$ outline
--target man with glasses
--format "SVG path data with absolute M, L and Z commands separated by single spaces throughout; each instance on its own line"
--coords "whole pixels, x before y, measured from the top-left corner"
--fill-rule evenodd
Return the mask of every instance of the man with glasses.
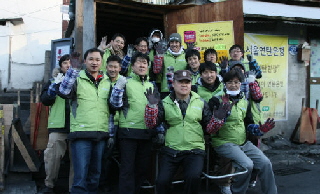
M 125 39 L 124 35 L 120 34 L 121 33 L 117 33 L 113 35 L 109 44 L 108 45 L 106 44 L 107 40 L 107 36 L 103 37 L 98 48 L 99 49 L 104 52 L 102 64 L 100 70 L 103 70 L 101 71 L 106 72 L 106 62 L 109 56 L 113 55 L 117 55 L 118 56 L 122 59 L 124 58 L 125 54 L 123 51 L 123 47 L 124 49 L 126 39 Z
M 128 45 L 127 54 L 122 61 L 121 70 L 120 74 L 129 76 L 131 74 L 132 70 L 130 61 L 135 52 L 140 52 L 147 55 L 149 54 L 148 45 L 148 41 L 146 37 L 140 37 L 136 39 L 134 46 L 135 50 L 133 52 L 133 49 L 132 45 Z M 149 73 L 148 71 L 147 74 Z
M 207 132 L 212 134 L 212 145 L 215 151 L 220 155 L 235 161 L 235 164 L 238 164 L 248 169 L 248 173 L 234 177 L 231 189 L 233 194 L 245 194 L 248 188 L 252 170 L 254 169 L 258 170 L 258 176 L 261 183 L 261 189 L 263 194 L 277 194 L 277 188 L 276 186 L 271 162 L 263 153 L 260 149 L 253 145 L 247 138 L 247 133 L 257 136 L 260 136 L 272 129 L 275 125 L 275 122 L 270 118 L 263 124 L 254 124 L 251 112 L 250 104 L 244 96 L 240 89 L 241 83 L 244 79 L 242 72 L 237 70 L 232 70 L 224 75 L 225 86 L 226 90 L 224 95 L 220 97 L 214 97 L 209 100 L 209 105 L 214 114 L 220 110 L 221 103 L 228 103 L 232 102 L 232 107 L 230 112 L 226 115 L 217 119 L 215 130 L 209 131 Z

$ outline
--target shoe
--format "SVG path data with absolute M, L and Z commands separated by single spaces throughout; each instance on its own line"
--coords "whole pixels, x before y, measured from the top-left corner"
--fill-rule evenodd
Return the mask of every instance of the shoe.
M 252 188 L 256 186 L 257 181 L 255 179 L 253 182 L 252 180 L 249 184 L 249 188 Z
M 232 192 L 230 186 L 220 186 L 219 185 L 221 194 L 232 194 Z
M 38 193 L 39 194 L 54 194 L 53 188 L 50 188 L 46 186 L 45 187 L 41 189 Z

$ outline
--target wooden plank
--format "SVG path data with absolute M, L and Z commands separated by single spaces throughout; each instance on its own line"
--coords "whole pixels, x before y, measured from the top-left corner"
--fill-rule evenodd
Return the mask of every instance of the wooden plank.
M 165 14 L 164 19 L 164 25 L 167 38 L 170 34 L 177 32 L 176 28 L 177 24 L 202 23 L 212 22 L 219 21 L 233 21 L 234 36 L 235 40 L 235 44 L 240 44 L 238 45 L 244 46 L 244 26 L 243 11 L 243 7 L 242 0 L 235 0 L 231 1 L 227 1 L 216 3 L 210 3 L 202 5 L 192 7 L 181 10 L 177 10 L 169 12 L 170 13 Z
M 43 105 L 40 103 L 31 103 L 30 106 L 30 140 L 31 144 L 35 150 L 42 150 L 46 149 L 47 144 L 48 140 L 48 128 L 47 130 L 48 114 L 47 107 Z M 38 128 L 36 131 L 36 119 L 39 115 L 39 121 Z M 36 110 L 39 108 L 41 110 Z
M 13 139 L 21 154 L 28 167 L 31 172 L 37 172 L 39 168 L 40 164 L 40 162 L 27 137 L 22 128 L 21 122 L 20 119 L 16 119 L 13 121 L 12 128 L 12 139 Z M 10 167 L 13 168 L 13 166 Z

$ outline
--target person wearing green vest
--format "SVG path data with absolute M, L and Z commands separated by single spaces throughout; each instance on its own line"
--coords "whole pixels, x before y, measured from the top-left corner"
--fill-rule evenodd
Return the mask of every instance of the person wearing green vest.
M 148 71 L 149 57 L 145 54 L 138 52 L 131 58 L 132 72 L 128 78 L 123 77 L 119 78 L 115 86 L 113 87 L 110 99 L 110 103 L 113 108 L 121 110 L 120 112 L 118 136 L 121 166 L 119 176 L 119 193 L 124 194 L 132 194 L 139 193 L 141 185 L 146 178 L 146 175 L 150 161 L 152 143 L 151 138 L 155 135 L 154 130 L 149 130 L 144 123 L 144 119 L 145 107 L 147 103 L 147 100 L 144 94 L 147 88 L 153 88 L 154 86 L 149 80 L 147 74 Z
M 236 45 L 232 45 L 229 50 L 229 54 L 231 59 L 228 62 L 226 57 L 222 57 L 221 64 L 221 73 L 220 73 L 222 76 L 227 72 L 236 64 L 243 64 L 245 71 L 254 71 L 257 79 L 260 79 L 262 76 L 262 72 L 260 67 L 256 61 L 249 53 L 247 56 L 247 61 L 245 61 L 243 57 L 244 55 L 244 50 L 242 46 L 235 44 Z
M 156 190 L 157 194 L 164 194 L 171 193 L 170 190 L 173 178 L 179 167 L 179 166 L 183 166 L 184 172 L 184 178 L 185 188 L 184 193 L 189 194 L 196 194 L 199 192 L 200 180 L 203 168 L 205 152 L 205 143 L 204 136 L 205 130 L 212 130 L 214 116 L 212 116 L 212 112 L 210 111 L 207 103 L 197 94 L 191 91 L 191 72 L 188 70 L 179 70 L 174 72 L 173 86 L 174 90 L 165 98 L 161 101 L 158 93 L 150 88 L 145 94 L 148 100 L 145 113 L 145 122 L 149 129 L 153 129 L 163 122 L 166 127 L 166 131 L 158 134 L 159 139 L 164 139 L 165 143 L 161 150 L 160 167 L 156 183 Z
M 190 48 L 186 50 L 185 58 L 186 60 L 188 65 L 187 68 L 192 74 L 192 85 L 196 84 L 198 81 L 198 80 L 200 77 L 199 69 L 200 65 L 200 61 L 201 57 L 200 56 L 200 52 L 198 50 L 191 48 Z
M 70 112 L 69 101 L 57 96 L 55 89 L 55 85 L 60 83 L 68 69 L 70 68 L 70 55 L 66 54 L 61 57 L 59 61 L 59 68 L 55 68 L 52 73 L 52 77 L 44 87 L 41 93 L 40 97 L 40 101 L 46 106 L 50 106 L 50 111 L 48 121 L 48 125 L 49 137 L 47 147 L 44 152 L 44 159 L 46 176 L 45 181 L 45 188 L 41 189 L 40 193 L 53 193 L 53 189 L 58 178 L 60 167 L 60 161 L 64 156 L 68 147 L 67 137 L 70 131 Z M 73 165 L 70 161 L 69 184 L 69 189 L 70 191 L 73 179 Z M 71 162 L 71 155 L 69 150 Z
M 261 189 L 263 194 L 277 194 L 277 189 L 271 163 L 270 161 L 264 153 L 250 142 L 247 138 L 248 133 L 256 136 L 260 136 L 272 129 L 275 125 L 274 119 L 269 119 L 263 124 L 255 124 L 252 117 L 250 105 L 240 89 L 241 84 L 244 80 L 243 74 L 237 70 L 231 70 L 223 77 L 226 89 L 224 95 L 219 97 L 213 97 L 209 102 L 210 109 L 213 110 L 213 115 L 220 111 L 221 104 L 228 103 L 228 104 L 232 103 L 232 107 L 228 114 L 221 115 L 216 118 L 214 130 L 211 131 L 207 130 L 208 133 L 212 134 L 212 145 L 215 151 L 220 155 L 235 161 L 234 165 L 239 164 L 248 169 L 247 173 L 234 177 L 231 189 L 233 194 L 245 194 L 248 188 L 252 170 L 257 168 L 259 180 L 261 181 Z
M 128 49 L 127 54 L 123 59 L 122 61 L 120 74 L 126 76 L 130 75 L 132 71 L 131 65 L 130 61 L 135 52 L 141 52 L 141 53 L 149 55 L 148 44 L 148 39 L 145 37 L 140 37 L 135 40 L 134 49 L 134 51 L 132 46 L 131 44 L 132 49 L 131 47 L 130 49 L 130 45 L 128 45 Z M 149 70 L 148 73 L 149 75 Z M 129 50 L 131 49 L 131 51 Z
M 102 162 L 102 172 L 100 178 L 99 191 L 104 192 L 115 189 L 115 185 L 111 183 L 114 183 L 113 179 L 114 179 L 112 171 L 113 168 L 118 168 L 114 166 L 112 155 L 113 157 L 114 155 L 114 151 L 118 149 L 116 148 L 117 142 L 117 133 L 119 125 L 119 111 L 111 110 L 110 109 L 109 122 L 109 136 L 110 136 L 107 142 L 106 143 L 106 147 L 103 155 Z M 111 83 L 111 87 L 113 87 L 116 83 L 119 78 L 123 76 L 119 74 L 119 73 L 121 69 L 121 60 L 119 56 L 115 55 L 112 55 L 108 57 L 106 70 L 107 80 Z M 112 91 L 112 89 L 109 90 Z
M 216 65 L 214 64 L 210 61 L 206 61 L 205 63 L 201 63 L 199 70 L 200 74 L 200 78 L 196 84 L 192 86 L 192 91 L 196 92 L 202 98 L 207 102 L 214 96 L 218 96 L 222 94 L 223 92 L 224 85 L 220 80 L 218 76 Z
M 72 159 L 74 168 L 74 178 L 71 193 L 97 193 L 101 171 L 101 163 L 105 145 L 105 140 L 109 137 L 108 128 L 109 108 L 108 103 L 108 99 L 111 86 L 110 82 L 100 69 L 102 62 L 103 53 L 98 48 L 93 48 L 86 51 L 84 55 L 86 69 L 80 71 L 70 68 L 68 70 L 65 77 L 58 88 L 58 94 L 64 98 L 71 99 L 70 124 L 71 122 L 70 131 L 68 138 L 71 142 Z
M 206 49 L 204 53 L 204 60 L 206 61 L 210 61 L 214 64 L 215 64 L 217 71 L 218 74 L 220 74 L 221 68 L 219 64 L 218 62 L 217 64 L 218 55 L 217 51 L 214 49 Z
M 229 69 L 235 69 L 240 71 L 245 75 L 245 79 L 241 84 L 241 90 L 250 103 L 253 119 L 255 124 L 258 124 L 262 122 L 262 114 L 260 104 L 263 99 L 263 95 L 260 88 L 258 81 L 256 79 L 256 73 L 252 71 L 246 72 L 245 71 L 245 67 L 241 64 L 235 64 Z M 259 147 L 261 140 L 262 139 L 258 136 L 254 136 L 249 134 L 248 138 L 255 146 Z M 249 187 L 254 187 L 256 184 L 257 170 L 253 169 L 253 170 Z
M 150 64 L 149 75 L 151 81 L 155 81 L 158 88 L 160 88 L 161 78 L 161 74 L 155 74 L 154 71 L 154 61 L 157 60 L 162 60 L 164 52 L 167 50 L 167 46 L 168 44 L 166 43 L 161 30 L 155 28 L 151 30 L 151 31 L 148 38 L 149 46 L 149 55 L 151 66 Z M 159 49 L 159 48 L 164 48 L 160 50 Z M 161 43 L 165 42 L 164 44 Z
M 165 53 L 163 57 L 163 60 L 160 60 L 154 61 L 154 66 L 157 66 L 157 69 L 161 69 L 161 71 L 153 72 L 156 73 L 162 73 L 161 90 L 160 88 L 161 93 L 161 97 L 162 99 L 167 96 L 170 92 L 170 87 L 172 83 L 173 77 L 173 71 L 181 70 L 185 70 L 187 67 L 187 63 L 185 57 L 185 52 L 183 48 L 182 43 L 181 35 L 178 33 L 172 33 L 169 38 L 169 47 Z
M 117 55 L 118 56 L 122 59 L 124 58 L 125 54 L 123 51 L 123 49 L 125 45 L 126 40 L 124 35 L 120 33 L 115 33 L 112 37 L 110 43 L 108 44 L 106 44 L 107 40 L 107 36 L 103 37 L 98 48 L 99 49 L 104 52 L 102 62 L 101 68 L 100 70 L 104 72 L 106 72 L 106 62 L 109 56 L 113 55 Z

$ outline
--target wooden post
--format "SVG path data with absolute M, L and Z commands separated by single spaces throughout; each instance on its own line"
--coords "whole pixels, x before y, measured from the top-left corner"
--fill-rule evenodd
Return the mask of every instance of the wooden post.
M 39 101 L 39 83 L 37 83 L 36 86 L 36 103 L 40 102 Z
M 96 2 L 92 0 L 87 0 L 83 1 L 83 10 L 85 10 L 83 13 L 83 53 L 85 53 L 85 51 L 91 48 L 96 47 Z
M 5 152 L 4 135 L 4 123 L 3 119 L 4 115 L 3 110 L 3 105 L 0 104 L 0 127 L 1 131 L 0 136 L 1 140 L 0 138 L 0 191 L 4 190 L 4 171 L 5 165 L 4 167 L 5 159 Z
M 84 54 L 83 49 L 83 8 L 84 10 L 83 5 L 85 0 L 77 0 L 76 3 L 76 7 L 75 24 L 74 32 L 75 34 L 74 38 L 75 44 L 75 51 L 82 52 L 82 56 Z
M 33 103 L 34 103 L 33 89 L 31 89 L 30 92 L 30 104 Z

